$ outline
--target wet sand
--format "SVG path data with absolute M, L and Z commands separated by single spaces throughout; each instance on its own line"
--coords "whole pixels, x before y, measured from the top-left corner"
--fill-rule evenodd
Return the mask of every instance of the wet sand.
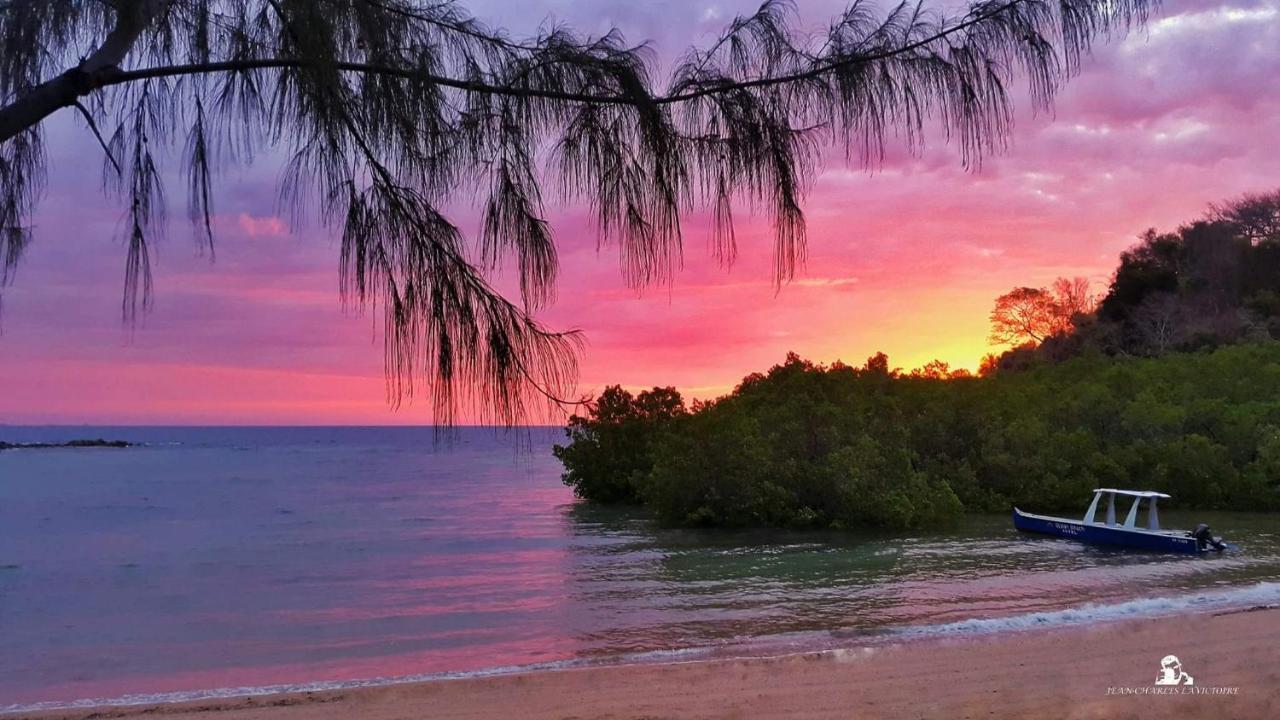
M 223 720 L 418 720 L 425 718 L 619 719 L 694 718 L 947 718 L 1165 718 L 1260 719 L 1280 717 L 1280 608 L 1256 608 L 1248 610 L 1118 622 L 1083 628 L 1049 629 L 962 639 L 931 639 L 873 648 L 861 648 L 769 658 L 568 670 L 357 689 L 147 706 L 113 707 L 6 716 L 65 720 L 98 718 L 190 717 Z M 1158 688 L 1171 694 L 1153 694 L 1162 657 L 1172 654 L 1179 656 L 1195 687 Z M 1109 694 L 1109 688 L 1117 688 L 1138 694 Z

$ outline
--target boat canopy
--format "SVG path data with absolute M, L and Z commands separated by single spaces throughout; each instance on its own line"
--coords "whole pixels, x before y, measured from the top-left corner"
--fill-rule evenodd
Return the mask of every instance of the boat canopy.
M 1135 498 L 1123 523 L 1122 528 L 1132 529 L 1136 527 L 1137 517 L 1140 504 L 1146 499 L 1148 506 L 1148 516 L 1147 529 L 1153 531 L 1160 530 L 1157 505 L 1160 498 L 1171 498 L 1168 494 L 1152 491 L 1139 491 L 1105 488 L 1094 489 L 1094 497 L 1083 519 L 1084 524 L 1094 524 L 1100 502 L 1105 494 L 1110 498 L 1106 508 L 1105 526 L 1116 526 L 1116 496 L 1121 495 Z
M 1145 498 L 1172 498 L 1168 494 L 1152 491 L 1140 491 L 1106 488 L 1093 489 L 1093 493 L 1108 493 Z

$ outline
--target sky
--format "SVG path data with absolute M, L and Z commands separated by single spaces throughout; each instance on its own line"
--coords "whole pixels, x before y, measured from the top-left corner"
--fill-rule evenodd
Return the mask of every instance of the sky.
M 767 369 L 793 351 L 814 361 L 856 364 L 883 350 L 893 366 L 910 369 L 936 358 L 972 370 L 987 352 L 988 317 L 994 298 L 1016 286 L 1044 286 L 1059 276 L 1086 276 L 1103 289 L 1120 253 L 1147 227 L 1171 229 L 1202 214 L 1210 202 L 1280 185 L 1280 0 L 1167 1 L 1146 29 L 1097 48 L 1048 114 L 1035 115 L 1016 87 L 1017 123 L 1010 148 L 972 173 L 962 168 L 956 148 L 935 142 L 914 158 L 895 149 L 875 172 L 835 160 L 822 167 L 806 199 L 810 256 L 795 281 L 775 293 L 771 272 L 772 237 L 767 217 L 738 217 L 739 262 L 726 271 L 706 250 L 705 217 L 686 217 L 684 267 L 671 284 L 638 292 L 623 283 L 615 248 L 599 249 L 589 214 L 578 206 L 548 207 L 561 254 L 557 301 L 538 315 L 552 329 L 580 329 L 586 338 L 579 388 L 588 395 L 614 383 L 634 388 L 673 384 L 688 396 L 707 398 L 726 393 L 746 374 Z M 125 251 L 115 239 L 121 208 L 98 191 L 102 157 L 94 140 L 67 112 L 48 121 L 49 185 L 35 217 L 36 238 L 4 299 L 0 345 L 0 424 L 423 424 L 432 420 L 428 401 L 393 408 L 387 403 L 376 314 L 344 312 L 338 297 L 338 243 L 322 226 L 292 228 L 273 203 L 280 166 L 269 158 L 222 178 L 216 198 L 216 260 L 194 251 L 179 181 L 169 187 L 171 228 L 154 257 L 155 307 L 139 326 L 125 327 L 119 315 Z M 467 3 L 477 16 L 521 36 L 546 21 L 564 22 L 589 35 L 618 26 L 630 41 L 650 40 L 658 57 L 669 60 L 691 43 L 705 44 L 752 2 L 532 0 L 513 13 L 496 0 Z M 803 25 L 822 28 L 841 2 L 799 2 Z

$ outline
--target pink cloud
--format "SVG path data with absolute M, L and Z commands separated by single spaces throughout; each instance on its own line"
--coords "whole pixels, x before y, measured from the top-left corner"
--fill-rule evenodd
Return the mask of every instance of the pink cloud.
M 288 229 L 284 221 L 277 217 L 254 217 L 246 213 L 241 213 L 237 216 L 236 223 L 241 232 L 250 237 L 282 237 L 288 234 Z

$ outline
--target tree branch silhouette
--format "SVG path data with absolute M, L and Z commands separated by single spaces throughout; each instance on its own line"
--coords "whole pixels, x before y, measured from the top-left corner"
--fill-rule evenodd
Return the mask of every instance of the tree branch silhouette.
M 399 403 L 423 385 L 444 422 L 463 403 L 506 423 L 525 417 L 534 405 L 573 403 L 579 336 L 545 330 L 533 316 L 552 299 L 558 272 L 555 233 L 545 216 L 544 196 L 558 188 L 561 202 L 585 204 L 595 214 L 600 245 L 615 247 L 624 281 L 635 287 L 670 282 L 683 254 L 682 216 L 704 210 L 712 213 L 714 250 L 727 264 L 736 254 L 735 208 L 763 209 L 774 227 L 774 280 L 781 288 L 807 257 L 803 199 L 826 145 L 843 145 L 846 156 L 874 166 L 891 140 L 920 151 L 927 123 L 939 126 L 967 168 L 1004 147 L 1012 127 L 1011 81 L 1025 79 L 1033 106 L 1045 109 L 1095 41 L 1144 23 L 1157 0 L 979 0 L 955 16 L 908 3 L 881 10 L 855 0 L 817 40 L 795 27 L 796 9 L 786 0 L 768 0 L 754 13 L 734 20 L 710 47 L 686 51 L 659 92 L 650 48 L 627 43 L 617 30 L 589 39 L 554 25 L 518 41 L 473 19 L 458 4 L 384 0 L 52 0 L 0 6 L 0 251 L 6 283 L 32 238 L 27 219 L 36 206 L 45 170 L 41 122 L 62 108 L 73 107 L 87 118 L 107 149 L 107 191 L 121 196 L 126 228 L 125 318 L 145 310 L 150 299 L 150 247 L 165 225 L 163 160 L 178 153 L 188 178 L 188 212 L 200 248 L 213 248 L 212 190 L 221 173 L 276 147 L 286 154 L 279 205 L 292 219 L 317 218 L 342 237 L 341 290 L 349 306 L 382 311 L 389 398 Z M 448 219 L 447 209 L 469 199 L 481 203 L 483 227 L 471 238 Z M 505 299 L 488 279 L 510 265 L 519 277 L 519 303 Z

